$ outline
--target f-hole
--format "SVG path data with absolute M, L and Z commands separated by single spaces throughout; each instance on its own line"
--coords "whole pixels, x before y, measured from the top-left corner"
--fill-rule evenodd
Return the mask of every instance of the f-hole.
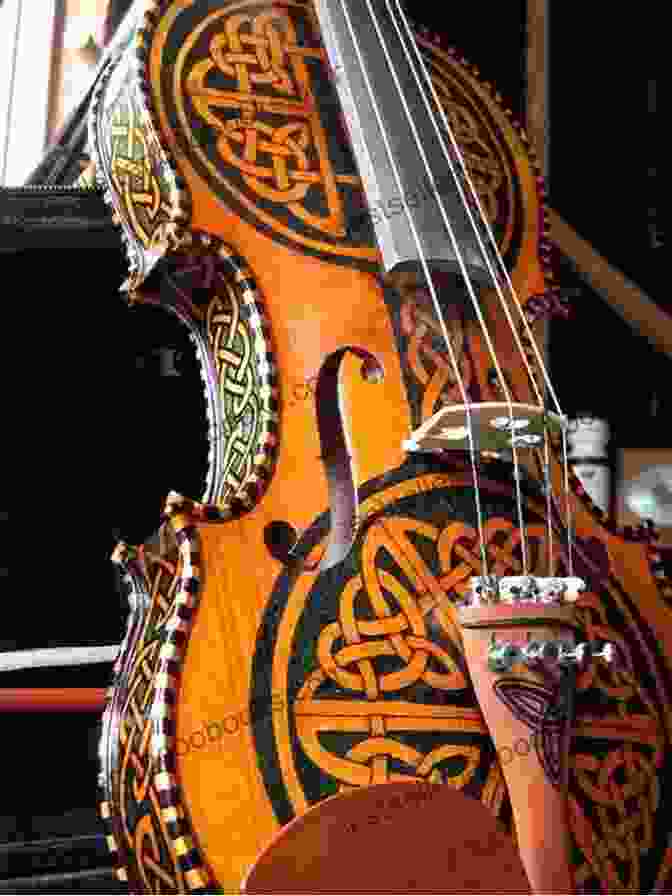
M 384 372 L 381 364 L 369 351 L 350 344 L 330 354 L 323 363 L 318 376 L 315 394 L 316 415 L 321 447 L 321 456 L 328 485 L 330 509 L 330 533 L 326 548 L 319 562 L 319 569 L 321 573 L 343 561 L 353 545 L 359 527 L 357 493 L 350 443 L 346 424 L 347 412 L 342 402 L 339 381 L 340 367 L 345 356 L 350 353 L 362 360 L 361 375 L 365 381 L 376 383 L 382 380 Z M 305 564 L 304 569 L 309 571 L 318 567 Z

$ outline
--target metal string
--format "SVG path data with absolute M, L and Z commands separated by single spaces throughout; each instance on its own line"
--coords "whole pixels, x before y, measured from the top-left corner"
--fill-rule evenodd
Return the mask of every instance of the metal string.
M 553 551 L 552 501 L 552 495 L 550 471 L 550 450 L 548 429 L 544 427 L 544 479 L 546 500 L 548 550 L 548 573 L 552 578 L 555 574 L 555 557 Z
M 437 110 L 450 140 L 458 164 L 479 213 L 480 223 L 485 229 L 494 256 L 520 318 L 546 385 L 562 423 L 563 435 L 566 425 L 566 418 L 562 411 L 549 375 L 499 249 L 491 226 L 485 214 L 476 190 L 431 79 L 428 73 L 415 38 L 398 0 L 394 0 L 397 10 L 427 87 L 433 97 L 435 109 L 430 105 L 424 92 L 420 92 L 447 160 L 499 299 L 510 327 L 530 382 L 540 404 L 545 405 L 532 372 L 517 329 L 512 318 L 497 276 L 491 265 L 491 260 L 482 241 L 478 226 L 474 221 L 459 180 L 448 157 L 442 134 L 433 116 Z M 562 464 L 564 473 L 567 514 L 568 565 L 571 570 L 573 549 L 571 511 L 569 500 L 568 473 L 568 457 L 565 442 L 563 438 Z M 545 485 L 547 492 L 552 490 L 548 464 L 545 468 Z M 401 40 L 398 25 L 392 15 L 395 27 Z M 408 60 L 406 44 L 401 42 Z M 514 463 L 517 471 L 514 442 Z M 417 74 L 411 65 L 413 71 L 417 81 Z M 391 0 L 387 0 L 388 11 Z
M 520 467 L 513 426 L 513 412 L 512 399 L 484 318 L 468 274 L 463 270 L 466 286 L 492 359 L 509 412 L 512 434 L 511 444 L 513 459 L 517 511 L 521 537 L 521 549 L 524 575 L 528 575 L 527 538 L 523 514 Z M 452 159 L 447 149 L 435 117 L 435 111 L 427 99 L 391 8 L 391 2 L 387 0 L 387 6 L 408 63 L 417 84 L 426 109 L 435 130 L 442 150 L 478 243 L 482 255 L 501 302 L 501 292 L 477 223 L 474 219 Z M 429 177 L 433 180 L 429 164 L 405 98 L 402 93 L 398 78 L 393 68 L 378 25 L 374 19 L 374 24 L 408 119 Z M 402 10 L 397 2 L 397 10 L 406 28 L 406 32 L 415 50 L 416 59 L 427 80 L 431 82 L 423 61 Z M 445 115 L 443 121 L 463 171 L 467 171 L 460 152 Z M 435 197 L 445 223 L 448 227 L 446 214 L 441 196 L 437 189 Z M 471 181 L 467 180 L 473 195 L 475 190 Z M 542 398 L 533 382 L 538 399 Z M 438 98 L 433 91 L 434 102 L 438 104 Z M 484 217 L 482 208 L 478 205 L 480 216 Z M 460 250 L 458 245 L 455 252 L 459 256 Z M 373 13 L 367 0 L 371 14 Z
M 479 225 L 483 227 L 487 235 L 494 256 L 520 317 L 549 391 L 553 399 L 558 414 L 562 416 L 562 412 L 548 373 L 500 252 L 491 226 L 484 211 L 474 185 L 446 116 L 413 34 L 401 8 L 399 0 L 387 0 L 388 7 L 394 2 L 412 48 L 427 88 L 431 93 L 434 103 L 430 105 L 423 91 L 420 91 L 428 113 L 435 127 L 440 144 L 445 154 L 470 221 L 494 286 L 512 332 L 513 337 L 539 403 L 543 404 L 542 396 L 537 386 L 518 333 L 507 304 L 497 275 L 493 268 L 490 256 L 481 237 Z M 463 189 L 459 178 L 455 173 L 446 149 L 442 132 L 433 116 L 437 111 L 450 140 L 457 164 L 463 177 L 469 188 L 471 196 L 479 212 L 479 222 L 474 222 L 471 210 L 465 198 Z M 406 44 L 402 42 L 404 50 L 408 59 L 408 52 Z M 395 21 L 395 27 L 399 34 L 399 29 Z
M 480 232 L 479 224 L 487 226 L 487 220 L 453 134 L 428 73 L 410 28 L 398 1 L 396 2 L 397 12 L 404 26 L 407 38 L 413 48 L 417 63 L 434 100 L 434 109 L 423 90 L 407 46 L 391 8 L 391 2 L 387 0 L 387 6 L 405 55 L 417 84 L 427 112 L 434 126 L 435 132 L 452 175 L 493 284 L 521 355 L 538 402 L 542 403 L 542 398 L 522 347 L 499 283 Z M 524 575 L 528 574 L 526 531 L 523 518 L 520 469 L 513 418 L 512 401 L 508 386 L 499 366 L 486 323 L 482 315 L 472 288 L 467 287 L 490 353 L 493 359 L 503 393 L 508 406 L 511 425 L 511 440 L 517 509 L 521 536 L 521 549 Z M 449 136 L 454 154 L 479 213 L 480 221 L 475 221 L 461 182 L 435 117 L 438 108 L 445 129 Z M 494 236 L 492 242 L 497 257 L 501 259 Z M 441 205 L 441 197 L 436 195 L 437 202 Z
M 518 518 L 521 535 L 521 549 L 524 575 L 528 574 L 527 540 L 523 514 L 520 468 L 513 429 L 513 415 L 512 398 L 502 371 L 484 318 L 458 244 L 456 240 L 440 194 L 436 187 L 435 180 L 416 125 L 412 118 L 410 109 L 391 61 L 390 55 L 370 0 L 366 0 L 368 9 L 410 127 L 426 172 L 435 191 L 435 198 L 456 255 L 462 276 L 478 320 L 503 393 L 508 407 L 512 433 L 512 449 L 514 465 L 515 490 Z M 471 225 L 477 237 L 482 255 L 488 260 L 486 250 L 470 211 L 453 163 L 435 119 L 434 112 L 425 95 L 388 0 L 387 6 L 411 70 L 421 93 L 447 162 L 460 193 L 460 197 L 467 211 Z M 366 72 L 361 62 L 359 50 L 360 63 L 381 129 L 384 135 L 384 130 Z M 442 312 L 437 298 L 434 304 L 444 333 L 444 339 L 448 340 Z M 395 179 L 403 201 L 403 189 L 395 167 Z M 420 244 L 417 251 L 422 258 L 424 271 L 427 264 Z M 488 263 L 490 278 L 495 279 L 492 266 Z M 351 28 L 351 36 L 357 48 L 356 39 Z M 468 412 L 468 424 L 471 429 L 471 416 Z M 409 224 L 413 218 L 408 211 Z M 347 11 L 343 9 L 350 25 Z M 470 439 L 470 447 L 474 444 Z
M 569 470 L 568 459 L 567 436 L 566 430 L 563 426 L 562 435 L 562 449 L 565 497 L 566 522 L 568 545 L 568 573 L 570 577 L 573 576 L 574 521 L 570 500 L 569 483 Z
M 427 286 L 428 287 L 466 411 L 469 449 L 473 478 L 481 560 L 484 575 L 488 576 L 488 566 L 484 543 L 484 532 L 476 458 L 476 453 L 471 422 L 471 411 L 469 399 L 443 316 L 436 291 L 415 222 L 405 200 L 403 186 L 392 148 L 378 107 L 368 74 L 364 65 L 361 49 L 348 11 L 344 0 L 341 5 L 344 16 L 381 132 L 392 171 L 413 236 Z M 441 203 L 441 210 L 444 217 L 447 231 L 463 277 L 470 290 L 474 292 L 452 228 Z M 396 73 L 392 70 L 397 88 L 412 128 L 414 127 L 405 99 L 401 92 Z M 434 178 L 428 165 L 416 129 L 414 135 L 420 151 L 423 155 L 428 172 L 433 182 Z M 366 1 L 383 47 L 384 43 L 369 0 Z M 389 65 L 389 54 L 385 54 Z

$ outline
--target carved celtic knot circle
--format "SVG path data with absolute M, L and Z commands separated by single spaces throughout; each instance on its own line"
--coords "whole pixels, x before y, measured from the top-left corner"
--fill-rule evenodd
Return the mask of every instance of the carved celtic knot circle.
M 360 572 L 349 579 L 338 598 L 338 618 L 321 629 L 316 646 L 317 665 L 297 695 L 296 708 L 297 731 L 307 753 L 345 786 L 361 781 L 358 769 L 377 782 L 410 776 L 441 780 L 446 761 L 462 757 L 462 770 L 449 772 L 450 782 L 465 787 L 480 762 L 480 746 L 450 743 L 450 733 L 456 723 L 444 714 L 439 694 L 461 693 L 469 686 L 459 649 L 459 635 L 454 617 L 453 601 L 465 592 L 470 577 L 481 572 L 480 553 L 476 550 L 477 532 L 463 523 L 450 523 L 443 527 L 402 515 L 374 520 L 363 535 L 360 550 Z M 487 558 L 493 569 L 509 572 L 520 569 L 519 550 L 520 536 L 513 524 L 502 518 L 493 518 L 486 523 Z M 316 744 L 316 734 L 340 730 L 342 714 L 354 716 L 347 729 L 364 737 L 340 760 Z M 438 745 L 425 751 L 413 742 L 420 731 L 447 734 Z M 418 538 L 432 544 L 440 565 L 438 576 L 430 567 L 416 544 Z M 418 705 L 413 696 L 418 687 L 431 690 L 437 703 Z M 544 527 L 530 527 L 530 541 L 544 541 Z M 477 732 L 482 727 L 477 710 L 471 722 Z M 334 704 L 334 692 L 343 696 Z M 399 762 L 407 771 L 397 771 Z

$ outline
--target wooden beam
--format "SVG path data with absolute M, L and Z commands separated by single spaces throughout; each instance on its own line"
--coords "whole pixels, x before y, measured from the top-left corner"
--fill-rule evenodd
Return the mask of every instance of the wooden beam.
M 526 81 L 526 130 L 543 177 L 548 178 L 549 131 L 548 112 L 548 31 L 549 21 L 548 0 L 527 0 Z M 548 342 L 550 329 L 546 320 L 542 319 L 536 322 L 531 329 L 542 354 L 546 365 L 548 361 Z
M 4 185 L 22 184 L 43 155 L 47 139 L 49 99 L 51 91 L 51 62 L 57 0 L 40 0 L 39 4 L 25 0 L 5 0 L 2 4 L 0 36 L 0 115 L 3 119 L 0 125 L 1 152 L 5 155 L 0 173 L 0 182 Z
M 549 65 L 549 7 L 548 0 L 528 0 L 527 5 L 526 97 L 526 129 L 543 175 L 548 179 L 549 173 L 549 113 L 548 109 L 549 99 L 548 81 Z
M 106 688 L 0 688 L 0 713 L 7 712 L 86 712 L 101 713 L 105 706 Z
M 659 308 L 646 293 L 598 253 L 591 244 L 579 236 L 573 228 L 550 208 L 550 237 L 574 265 L 578 273 L 613 310 L 636 331 L 646 338 L 654 348 L 672 357 L 672 318 Z M 526 58 L 527 80 L 526 90 L 527 130 L 540 167 L 548 185 L 549 179 L 550 128 L 548 79 L 549 67 L 549 27 L 550 7 L 549 0 L 527 0 L 527 51 Z
M 629 325 L 647 339 L 652 347 L 672 358 L 672 317 L 664 312 L 645 292 L 599 254 L 593 246 L 585 240 L 554 210 L 550 208 L 550 238 L 573 264 L 584 281 Z

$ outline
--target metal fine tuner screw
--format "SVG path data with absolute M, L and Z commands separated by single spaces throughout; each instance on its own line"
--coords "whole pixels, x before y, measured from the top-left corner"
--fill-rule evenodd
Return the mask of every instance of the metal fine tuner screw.
M 579 666 L 584 666 L 592 659 L 603 659 L 608 665 L 612 666 L 618 664 L 618 652 L 616 646 L 611 643 L 604 643 L 600 649 L 598 642 L 583 642 L 578 644 L 573 648 L 561 650 L 558 660 L 561 665 L 566 665 L 575 664 Z

